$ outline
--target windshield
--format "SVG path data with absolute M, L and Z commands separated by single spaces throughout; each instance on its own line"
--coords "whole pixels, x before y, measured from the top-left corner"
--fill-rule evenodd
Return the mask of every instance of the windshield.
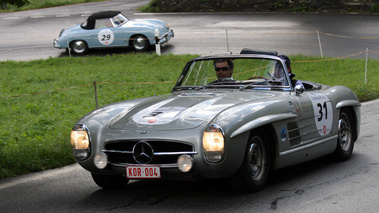
M 119 14 L 117 15 L 112 18 L 111 17 L 112 24 L 113 22 L 114 27 L 117 27 L 122 25 L 128 21 L 128 19 L 124 16 L 121 14 Z
M 283 67 L 281 61 L 272 59 L 250 58 L 219 58 L 217 59 L 194 60 L 187 65 L 187 70 L 178 82 L 177 86 L 191 87 L 196 86 L 205 86 L 220 85 L 233 86 L 240 85 L 245 87 L 258 88 L 289 88 L 288 78 L 286 71 Z

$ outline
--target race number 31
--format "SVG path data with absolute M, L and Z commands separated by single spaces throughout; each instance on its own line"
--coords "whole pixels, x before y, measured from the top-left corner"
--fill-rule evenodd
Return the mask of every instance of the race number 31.
M 315 123 L 319 133 L 321 136 L 326 135 L 330 133 L 333 121 L 333 112 L 331 103 L 329 99 L 325 95 L 317 93 L 310 93 L 309 96 L 311 99 L 313 106 Z

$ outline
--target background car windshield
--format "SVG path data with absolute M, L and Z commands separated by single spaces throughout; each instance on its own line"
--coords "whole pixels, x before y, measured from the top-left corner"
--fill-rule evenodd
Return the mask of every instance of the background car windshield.
M 236 59 L 232 59 L 232 79 L 226 79 L 225 83 L 232 84 L 255 84 L 261 86 L 288 86 L 287 76 L 281 62 L 271 59 L 263 59 L 241 58 Z M 215 58 L 210 60 L 201 60 L 193 61 L 190 65 L 186 75 L 181 86 L 197 86 L 208 85 L 214 83 L 218 83 L 221 81 L 217 77 L 215 67 Z M 218 72 L 224 72 L 223 70 Z
M 116 27 L 120 26 L 128 21 L 128 19 L 124 16 L 122 14 L 118 14 L 118 15 L 112 18 L 111 19 L 111 20 L 113 23 L 115 27 Z

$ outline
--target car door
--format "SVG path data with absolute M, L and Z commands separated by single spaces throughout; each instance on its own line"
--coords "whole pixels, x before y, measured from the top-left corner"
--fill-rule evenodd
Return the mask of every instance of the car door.
M 291 99 L 293 103 L 289 103 L 289 106 L 293 112 L 298 115 L 298 127 L 301 140 L 297 141 L 294 145 L 301 142 L 304 146 L 314 142 L 318 142 L 322 137 L 327 137 L 331 133 L 333 121 L 333 113 L 332 106 L 331 102 L 326 95 L 318 91 L 307 91 L 303 93 L 298 95 L 294 95 L 294 99 Z
M 121 46 L 125 45 L 125 41 L 122 30 L 118 27 L 114 27 L 112 23 L 109 18 L 105 18 L 107 19 L 98 19 L 96 20 L 95 29 L 91 30 L 91 40 L 88 45 L 93 48 L 99 48 L 114 47 Z

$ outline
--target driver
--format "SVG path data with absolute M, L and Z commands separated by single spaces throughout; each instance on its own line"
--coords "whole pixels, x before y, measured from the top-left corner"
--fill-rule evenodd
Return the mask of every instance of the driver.
M 233 80 L 232 76 L 234 65 L 232 59 L 217 59 L 215 60 L 214 61 L 214 66 L 218 80 L 214 81 L 217 82 L 230 81 L 234 81 L 234 78 Z

